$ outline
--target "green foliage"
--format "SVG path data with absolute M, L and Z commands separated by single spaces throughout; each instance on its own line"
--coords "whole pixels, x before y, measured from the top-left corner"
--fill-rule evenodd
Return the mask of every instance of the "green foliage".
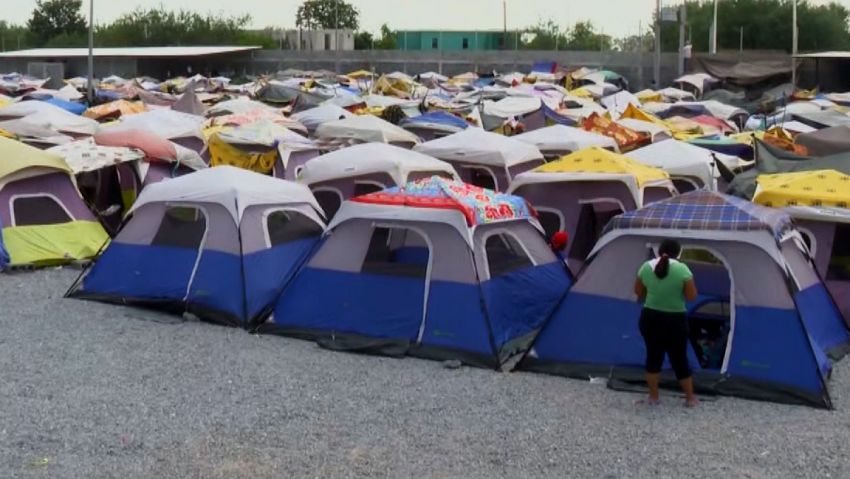
M 792 0 L 721 0 L 718 4 L 718 49 L 738 50 L 740 42 L 740 28 L 744 28 L 744 49 L 775 50 L 791 51 L 792 42 Z M 848 28 L 850 13 L 847 7 L 835 2 L 824 5 L 816 5 L 804 0 L 798 2 L 799 47 L 800 51 L 821 50 L 850 50 L 850 32 Z M 708 52 L 710 30 L 713 19 L 713 2 L 687 1 L 688 22 L 694 50 Z M 662 48 L 666 51 L 676 51 L 678 47 L 678 24 L 665 22 L 662 29 Z
M 570 31 L 567 49 L 577 51 L 608 51 L 612 49 L 613 45 L 613 41 L 610 36 L 596 32 L 594 25 L 588 20 L 583 22 L 577 22 Z
M 24 26 L 9 24 L 8 22 L 0 20 L 0 50 L 5 51 L 9 50 L 30 48 L 36 46 L 34 42 L 31 34 L 28 29 Z
M 353 6 L 343 0 L 305 0 L 298 8 L 296 16 L 296 27 L 307 29 L 335 29 L 335 28 L 356 30 L 359 26 L 359 11 Z
M 397 48 L 397 32 L 390 29 L 386 23 L 381 26 L 381 38 L 374 40 L 374 49 L 385 50 L 393 50 Z
M 87 23 L 81 12 L 82 0 L 36 0 L 36 6 L 27 25 L 35 44 L 44 45 L 53 38 L 62 35 L 71 37 L 77 34 L 84 34 L 87 30 Z
M 374 40 L 373 35 L 369 32 L 364 31 L 362 32 L 356 32 L 354 39 L 354 46 L 355 50 L 368 50 L 373 48 L 373 44 Z
M 564 31 L 552 20 L 539 20 L 538 24 L 525 30 L 521 37 L 521 43 L 520 48 L 532 50 L 554 50 L 591 51 L 607 51 L 612 49 L 614 45 L 613 39 L 607 35 L 597 32 L 591 21 L 579 21 L 570 29 Z M 515 38 L 508 37 L 507 48 L 515 47 Z
M 533 50 L 548 50 L 565 49 L 568 42 L 566 32 L 562 32 L 559 25 L 550 19 L 548 20 L 539 20 L 537 25 L 526 30 L 524 37 L 527 41 L 523 42 L 523 48 Z
M 140 8 L 123 15 L 110 24 L 98 29 L 96 36 L 97 44 L 103 46 L 139 46 L 220 44 L 243 44 L 249 41 L 261 41 L 261 34 L 248 34 L 244 29 L 251 19 L 250 15 L 232 16 L 217 16 L 210 14 L 203 15 L 196 12 L 182 10 L 178 11 L 169 11 L 161 7 L 148 9 Z M 264 42 L 274 44 L 273 40 L 269 38 Z

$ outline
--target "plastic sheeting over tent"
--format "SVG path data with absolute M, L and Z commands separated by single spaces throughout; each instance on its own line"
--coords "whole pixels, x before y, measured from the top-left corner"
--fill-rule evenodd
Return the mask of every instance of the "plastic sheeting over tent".
M 710 252 L 718 262 L 683 259 L 692 268 L 702 296 L 688 306 L 691 320 L 716 321 L 727 331 L 718 341 L 717 363 L 698 368 L 693 349 L 689 347 L 696 388 L 727 395 L 831 408 L 827 382 L 832 365 L 828 354 L 842 355 L 849 341 L 848 331 L 828 292 L 814 271 L 787 214 L 716 193 L 701 191 L 675 197 L 614 218 L 564 301 L 541 332 L 521 368 L 581 378 L 601 376 L 642 383 L 646 350 L 637 327 L 642 305 L 634 300 L 634 275 L 622 272 L 635 272 L 664 238 L 676 238 L 687 249 Z M 727 305 L 728 316 L 711 313 L 713 305 Z
M 719 175 L 715 162 L 720 160 L 729 170 L 739 167 L 739 158 L 717 153 L 682 142 L 675 140 L 669 140 L 649 145 L 627 153 L 626 156 L 645 164 L 663 169 L 671 175 L 679 191 L 686 192 L 691 190 L 704 188 L 713 191 L 717 190 L 717 179 Z M 686 187 L 682 182 L 690 183 L 690 187 Z
M 419 137 L 399 127 L 380 118 L 370 115 L 362 115 L 323 123 L 315 130 L 315 138 L 322 144 L 338 146 L 347 143 L 351 144 L 356 143 L 378 142 L 410 147 L 419 143 Z
M 536 147 L 524 142 L 508 137 L 476 128 L 469 128 L 463 131 L 417 145 L 413 150 L 451 163 L 464 181 L 475 184 L 478 182 L 475 175 L 486 175 L 485 180 L 497 191 L 505 191 L 515 175 L 544 163 L 543 155 Z
M 615 140 L 607 136 L 564 125 L 554 125 L 514 136 L 512 138 L 535 146 L 546 156 L 562 155 L 571 153 L 589 147 L 596 146 L 618 152 L 618 146 Z
M 137 304 L 181 313 L 188 312 L 206 320 L 228 325 L 248 327 L 268 315 L 272 303 L 317 242 L 323 231 L 323 224 L 316 201 L 305 186 L 223 165 L 152 185 L 145 189 L 134 206 L 132 218 L 122 229 L 93 268 L 86 272 L 70 291 L 70 296 L 126 304 Z
M 353 117 L 354 115 L 345 109 L 333 104 L 328 103 L 320 106 L 293 114 L 292 118 L 298 121 L 306 127 L 310 132 L 314 132 L 321 124 L 332 121 Z
M 99 128 L 99 124 L 94 120 L 76 115 L 54 105 L 48 103 L 36 101 L 17 102 L 0 108 L 0 120 L 23 119 L 60 133 L 89 136 L 95 134 Z
M 279 299 L 272 320 L 259 329 L 319 340 L 319 344 L 333 349 L 366 352 L 396 356 L 411 355 L 437 359 L 457 359 L 470 364 L 498 368 L 513 354 L 524 351 L 569 285 L 569 277 L 562 262 L 551 251 L 538 229 L 524 200 L 456 182 L 430 178 L 346 202 L 330 226 L 324 242 Z

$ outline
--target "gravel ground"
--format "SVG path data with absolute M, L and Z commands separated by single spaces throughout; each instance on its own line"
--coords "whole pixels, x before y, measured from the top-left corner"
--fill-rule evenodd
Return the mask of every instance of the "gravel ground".
M 466 368 L 450 371 L 437 362 L 352 355 L 322 350 L 312 343 L 277 337 L 257 337 L 237 330 L 191 322 L 148 311 L 61 298 L 78 271 L 46 270 L 0 276 L 0 477 L 119 478 L 180 477 L 212 478 L 319 477 L 582 477 L 595 478 L 670 477 L 850 477 L 850 366 L 840 363 L 831 383 L 836 412 L 725 398 L 688 410 L 670 397 L 659 409 L 636 406 L 634 394 L 611 391 L 600 385 L 531 373 L 504 373 Z

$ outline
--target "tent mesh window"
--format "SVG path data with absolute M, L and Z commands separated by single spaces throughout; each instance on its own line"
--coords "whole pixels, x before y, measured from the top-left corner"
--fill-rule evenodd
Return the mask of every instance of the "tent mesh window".
M 360 272 L 365 273 L 420 278 L 424 279 L 426 277 L 430 254 L 426 241 L 420 234 L 412 230 L 404 228 L 396 228 L 374 227 L 368 249 Z
M 202 243 L 206 230 L 206 218 L 202 210 L 198 208 L 181 206 L 177 207 L 168 207 L 162 219 L 151 244 L 155 246 L 162 246 L 198 249 Z
M 458 169 L 464 180 L 472 185 L 487 189 L 496 190 L 496 180 L 492 174 L 486 169 L 468 166 L 463 166 Z
M 544 230 L 547 239 L 552 237 L 553 234 L 562 229 L 561 219 L 559 215 L 551 211 L 544 211 L 538 210 L 538 219 Z
M 22 226 L 45 225 L 66 223 L 73 221 L 66 210 L 53 198 L 48 196 L 29 196 L 15 198 L 12 202 L 12 210 L 16 226 Z
M 301 213 L 293 211 L 285 211 L 281 210 L 270 213 L 267 217 L 266 226 L 271 247 L 303 239 L 314 238 L 321 235 L 323 232 L 322 228 L 314 221 L 305 215 Z
M 513 235 L 507 234 L 495 234 L 487 238 L 485 245 L 488 266 L 491 278 L 507 274 L 517 270 L 533 266 L 533 262 L 527 254 L 517 239 Z
M 827 271 L 827 279 L 847 281 L 850 280 L 850 224 L 837 223 L 836 226 L 832 250 Z
M 376 184 L 372 183 L 367 183 L 357 182 L 354 186 L 353 196 L 359 196 L 381 191 L 386 188 L 381 185 Z
M 319 204 L 322 208 L 328 220 L 334 217 L 341 205 L 342 200 L 337 192 L 325 190 L 313 191 L 314 196 Z

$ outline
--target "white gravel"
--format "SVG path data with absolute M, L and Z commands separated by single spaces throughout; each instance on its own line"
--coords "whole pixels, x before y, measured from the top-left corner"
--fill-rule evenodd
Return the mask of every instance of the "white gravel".
M 580 381 L 528 373 L 503 374 L 477 369 L 446 370 L 439 362 L 352 355 L 323 350 L 308 342 L 270 336 L 260 337 L 211 324 L 187 323 L 154 312 L 61 298 L 78 272 L 73 270 L 47 270 L 0 276 L 0 476 L 45 478 L 160 477 L 235 478 L 330 477 L 573 477 L 606 478 L 665 477 L 850 477 L 850 367 L 840 363 L 831 384 L 837 411 L 724 398 L 688 411 L 671 398 L 657 409 L 634 405 L 637 396 Z

